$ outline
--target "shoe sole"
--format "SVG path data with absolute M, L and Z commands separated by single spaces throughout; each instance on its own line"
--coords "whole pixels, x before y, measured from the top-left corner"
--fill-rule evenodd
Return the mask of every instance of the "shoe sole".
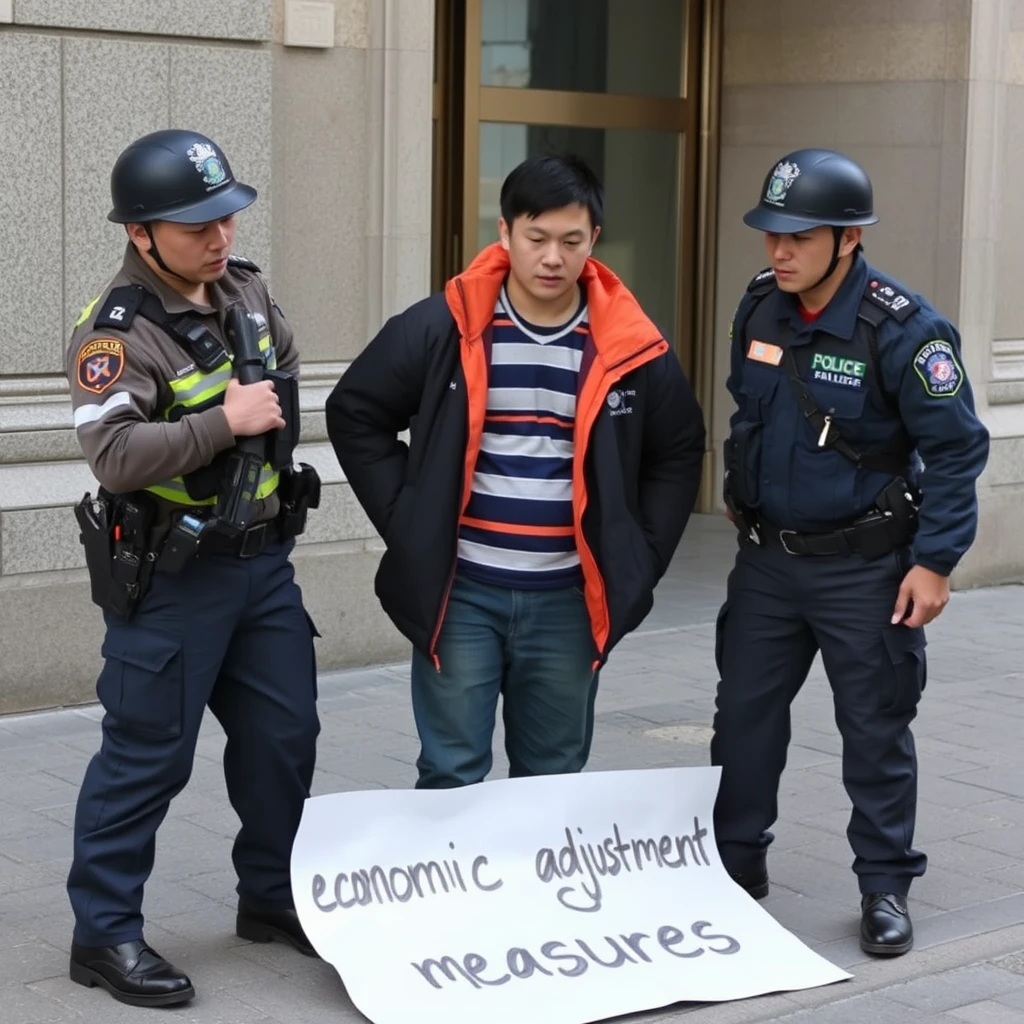
M 872 955 L 893 957 L 902 955 L 910 951 L 913 946 L 913 937 L 904 943 L 898 945 L 890 944 L 877 944 L 860 941 L 860 948 L 865 952 Z
M 256 943 L 282 942 L 305 956 L 319 959 L 319 955 L 312 947 L 303 945 L 296 940 L 294 936 L 282 929 L 245 918 L 240 917 L 236 918 L 236 935 L 241 938 Z
M 744 889 L 752 898 L 759 901 L 767 897 L 770 891 L 770 884 L 767 880 L 760 884 Z
M 158 1007 L 175 1005 L 187 1002 L 194 998 L 195 991 L 193 986 L 177 992 L 155 995 L 136 995 L 119 989 L 100 973 L 76 962 L 70 961 L 69 976 L 72 981 L 87 988 L 100 987 L 104 989 L 116 1000 L 126 1004 L 138 1007 Z

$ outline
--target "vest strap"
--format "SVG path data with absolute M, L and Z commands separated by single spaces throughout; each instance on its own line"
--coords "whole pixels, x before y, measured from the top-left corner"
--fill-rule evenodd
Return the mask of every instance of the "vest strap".
M 801 412 L 817 435 L 819 448 L 832 448 L 860 468 L 898 475 L 904 472 L 908 453 L 888 453 L 884 451 L 863 453 L 848 443 L 841 435 L 831 416 L 823 413 L 800 375 L 792 348 L 787 346 L 783 359 L 784 367 L 792 390 Z

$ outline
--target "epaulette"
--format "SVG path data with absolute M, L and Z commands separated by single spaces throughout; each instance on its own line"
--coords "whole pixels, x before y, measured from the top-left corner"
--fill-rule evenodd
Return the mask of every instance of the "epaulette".
M 105 329 L 128 330 L 141 306 L 146 294 L 142 288 L 132 285 L 124 285 L 111 290 L 95 318 L 94 329 Z
M 765 295 L 776 287 L 775 273 L 773 269 L 767 268 L 756 275 L 750 282 L 747 287 L 747 292 L 757 295 Z
M 887 316 L 891 317 L 901 324 L 920 309 L 919 303 L 904 293 L 899 285 L 872 272 L 865 289 L 864 296 L 866 301 L 873 304 Z
M 228 265 L 235 268 L 249 271 L 255 273 L 261 273 L 260 268 L 253 262 L 243 257 L 233 254 L 228 256 Z

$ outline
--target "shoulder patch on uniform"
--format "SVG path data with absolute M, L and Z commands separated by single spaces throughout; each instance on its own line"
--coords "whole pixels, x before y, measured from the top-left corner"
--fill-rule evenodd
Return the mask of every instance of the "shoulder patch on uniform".
M 227 261 L 229 266 L 239 269 L 246 270 L 255 273 L 260 273 L 260 267 L 251 261 L 243 257 L 234 254 L 230 254 Z
M 110 329 L 125 330 L 131 325 L 145 297 L 144 289 L 131 285 L 115 288 L 110 291 L 94 322 L 95 329 Z
M 920 307 L 916 301 L 904 293 L 892 283 L 875 275 L 869 278 L 864 297 L 878 306 L 890 316 L 902 323 L 915 313 Z
M 767 268 L 756 275 L 750 282 L 747 287 L 747 291 L 752 293 L 763 294 L 769 291 L 776 286 L 775 274 L 773 269 Z
M 116 382 L 122 374 L 125 363 L 124 343 L 120 339 L 104 338 L 86 342 L 79 351 L 77 363 L 77 378 L 79 386 L 93 394 L 101 394 Z
M 962 385 L 964 374 L 958 360 L 953 344 L 945 339 L 936 339 L 927 342 L 919 348 L 913 362 L 914 368 L 924 385 L 926 393 L 932 397 L 947 398 L 955 396 Z

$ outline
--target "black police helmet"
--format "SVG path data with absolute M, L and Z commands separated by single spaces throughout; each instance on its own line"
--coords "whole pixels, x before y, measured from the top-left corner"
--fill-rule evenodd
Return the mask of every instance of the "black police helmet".
M 759 204 L 742 217 L 745 224 L 758 230 L 775 233 L 794 233 L 820 226 L 846 227 L 867 225 L 877 222 L 878 218 L 873 212 L 873 192 L 871 182 L 863 168 L 852 159 L 835 151 L 819 149 L 805 149 L 786 154 L 765 177 Z
M 240 211 L 256 200 L 257 190 L 234 179 L 226 156 L 212 140 L 196 132 L 180 130 L 163 130 L 144 136 L 133 143 L 118 157 L 111 175 L 111 192 L 113 207 L 107 218 L 116 223 L 146 223 L 159 220 L 188 224 L 200 224 L 222 219 Z

